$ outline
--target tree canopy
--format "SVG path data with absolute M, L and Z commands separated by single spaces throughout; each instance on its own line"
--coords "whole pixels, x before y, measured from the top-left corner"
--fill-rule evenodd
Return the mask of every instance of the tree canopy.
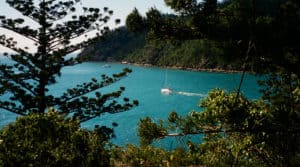
M 214 41 L 221 48 L 231 48 L 232 53 L 223 56 L 233 55 L 246 62 L 249 68 L 255 69 L 258 72 L 263 70 L 265 73 L 268 68 L 271 72 L 276 68 L 284 68 L 289 71 L 299 75 L 299 68 L 297 68 L 299 63 L 299 35 L 300 19 L 297 11 L 299 11 L 299 2 L 295 0 L 286 0 L 282 1 L 278 0 L 271 1 L 267 0 L 247 0 L 243 1 L 235 0 L 229 0 L 218 2 L 215 0 L 206 0 L 202 1 L 190 0 L 166 0 L 166 5 L 172 8 L 178 13 L 178 17 L 164 17 L 157 9 L 150 9 L 147 14 L 146 23 L 149 33 L 153 38 L 160 39 L 176 39 L 180 40 L 201 39 L 206 39 Z
M 168 120 L 164 121 L 154 122 L 148 117 L 140 120 L 139 133 L 142 145 L 141 149 L 147 149 L 152 142 L 167 137 L 179 137 L 189 135 L 201 134 L 198 142 L 188 140 L 186 144 L 188 148 L 185 152 L 185 156 L 190 160 L 190 164 L 195 164 L 213 166 L 298 166 L 300 155 L 299 140 L 300 142 L 299 115 L 300 111 L 299 104 L 299 37 L 300 19 L 299 15 L 300 7 L 299 2 L 294 0 L 274 1 L 264 0 L 260 1 L 254 0 L 230 0 L 219 2 L 212 0 L 199 1 L 171 0 L 165 0 L 166 4 L 176 11 L 180 17 L 176 18 L 161 17 L 158 12 L 155 17 L 148 18 L 154 23 L 148 28 L 155 39 L 176 39 L 180 40 L 199 39 L 206 39 L 212 41 L 218 46 L 231 46 L 236 54 L 243 62 L 240 68 L 253 68 L 257 74 L 266 74 L 265 79 L 260 82 L 262 95 L 260 99 L 252 100 L 245 98 L 240 91 L 241 82 L 236 92 L 227 92 L 223 90 L 212 90 L 205 99 L 201 100 L 199 105 L 203 111 L 194 111 L 186 116 L 180 116 L 175 112 L 170 113 Z M 168 155 L 165 161 L 172 162 Z M 147 156 L 144 161 L 152 160 Z
M 30 114 L 26 116 L 17 118 L 16 122 L 15 122 L 0 130 L 0 140 L 1 138 L 0 147 L 1 152 L 0 155 L 0 166 L 18 166 L 22 167 L 29 166 L 49 166 L 53 167 L 58 166 L 75 167 L 73 166 L 83 167 L 106 166 L 110 166 L 110 157 L 108 148 L 108 140 L 112 137 L 112 130 L 105 127 L 100 126 L 91 131 L 80 128 L 80 122 L 76 120 L 67 119 L 58 113 L 54 111 L 42 114 Z
M 96 31 L 98 36 L 106 33 L 109 28 L 105 25 L 113 13 L 113 11 L 106 7 L 101 10 L 97 8 L 89 7 L 78 8 L 79 0 L 70 0 L 66 1 L 52 0 L 40 0 L 36 2 L 32 0 L 27 1 L 7 0 L 8 4 L 22 14 L 23 18 L 12 19 L 5 16 L 0 16 L 0 26 L 5 29 L 10 30 L 31 40 L 36 44 L 37 50 L 35 53 L 31 53 L 25 48 L 19 48 L 16 41 L 12 38 L 2 35 L 0 37 L 0 44 L 13 50 L 15 53 L 5 55 L 15 62 L 12 64 L 0 64 L 0 108 L 20 115 L 27 115 L 31 113 L 45 113 L 47 109 L 52 107 L 58 112 L 65 115 L 72 115 L 82 121 L 88 120 L 98 116 L 106 112 L 115 113 L 127 110 L 139 103 L 136 101 L 130 102 L 128 98 L 124 98 L 124 103 L 119 104 L 116 100 L 126 88 L 122 87 L 117 91 L 110 93 L 102 94 L 96 90 L 114 83 L 125 76 L 132 71 L 126 68 L 121 72 L 110 77 L 105 75 L 101 75 L 102 82 L 93 77 L 90 82 L 77 85 L 75 88 L 69 88 L 61 97 L 55 97 L 48 91 L 48 87 L 56 83 L 57 79 L 61 74 L 61 70 L 63 67 L 75 65 L 82 62 L 81 58 L 67 58 L 66 55 L 93 43 L 95 38 L 90 38 L 78 43 L 73 43 L 70 41 L 85 35 L 90 32 Z M 25 25 L 25 19 L 29 19 L 36 23 L 38 27 Z M 78 10 L 82 10 L 81 16 L 75 13 Z M 94 92 L 95 96 L 91 97 L 86 94 Z M 10 98 L 2 98 L 5 95 Z M 117 24 L 120 21 L 116 20 Z

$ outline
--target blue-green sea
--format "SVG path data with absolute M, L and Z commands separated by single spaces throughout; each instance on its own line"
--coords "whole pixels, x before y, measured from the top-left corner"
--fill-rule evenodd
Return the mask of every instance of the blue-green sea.
M 100 92 L 108 92 L 116 90 L 121 86 L 127 87 L 122 97 L 126 97 L 139 100 L 139 106 L 125 112 L 114 114 L 105 114 L 98 118 L 96 118 L 82 124 L 82 128 L 93 128 L 95 124 L 111 126 L 113 122 L 119 123 L 115 130 L 116 137 L 111 141 L 115 144 L 124 146 L 129 143 L 138 144 L 137 129 L 137 125 L 140 119 L 149 116 L 155 121 L 168 118 L 169 112 L 176 111 L 182 115 L 186 115 L 191 111 L 202 111 L 198 106 L 200 100 L 204 98 L 210 90 L 218 88 L 224 89 L 228 91 L 233 91 L 237 89 L 242 74 L 233 73 L 198 72 L 160 68 L 156 67 L 145 67 L 114 63 L 109 63 L 110 67 L 102 67 L 106 63 L 90 62 L 86 62 L 75 66 L 64 68 L 62 72 L 62 76 L 58 79 L 58 83 L 49 87 L 50 93 L 59 96 L 63 91 L 76 85 L 90 80 L 92 78 L 101 78 L 101 74 L 111 75 L 120 72 L 123 68 L 128 67 L 134 71 L 131 74 L 119 81 L 111 85 L 100 90 Z M 259 98 L 259 88 L 257 84 L 257 77 L 247 74 L 244 82 L 242 86 L 242 91 L 248 98 L 255 99 Z M 15 120 L 16 115 L 4 111 L 0 109 L 0 125 L 1 127 Z M 162 95 L 160 91 L 164 84 L 167 75 L 167 85 L 172 88 L 174 92 L 181 92 L 181 94 Z M 1 63 L 7 62 L 7 60 L 0 58 Z M 171 142 L 167 140 L 166 142 Z

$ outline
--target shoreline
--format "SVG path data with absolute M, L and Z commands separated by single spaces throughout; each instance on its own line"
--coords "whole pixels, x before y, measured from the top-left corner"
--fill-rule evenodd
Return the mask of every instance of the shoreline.
M 162 66 L 154 65 L 146 63 L 133 63 L 122 61 L 124 62 L 117 62 L 119 61 L 113 62 L 109 62 L 109 61 L 106 63 L 114 63 L 127 64 L 136 66 L 149 67 L 154 67 L 170 69 L 183 70 L 188 71 L 203 72 L 207 72 L 224 73 L 243 73 L 243 71 L 239 70 L 229 70 L 218 68 L 210 68 L 212 69 L 206 68 L 194 68 L 186 67 L 170 66 Z

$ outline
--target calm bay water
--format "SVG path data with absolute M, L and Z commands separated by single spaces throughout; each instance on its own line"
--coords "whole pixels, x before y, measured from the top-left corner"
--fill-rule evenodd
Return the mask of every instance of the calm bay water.
M 176 111 L 182 115 L 187 115 L 191 110 L 202 111 L 198 106 L 200 100 L 204 98 L 211 89 L 220 88 L 229 91 L 233 91 L 237 89 L 241 75 L 242 74 L 209 73 L 211 72 L 197 72 L 178 70 L 165 69 L 152 67 L 142 67 L 129 65 L 110 63 L 111 68 L 103 68 L 104 63 L 88 62 L 71 67 L 64 68 L 62 72 L 62 76 L 58 79 L 58 83 L 49 88 L 51 93 L 57 96 L 62 94 L 67 88 L 73 87 L 77 84 L 89 81 L 92 77 L 100 79 L 101 74 L 105 74 L 109 75 L 120 72 L 123 68 L 128 67 L 134 71 L 129 76 L 107 87 L 100 90 L 100 92 L 108 92 L 116 90 L 121 86 L 127 87 L 122 97 L 127 97 L 139 100 L 139 106 L 129 111 L 116 114 L 105 114 L 100 117 L 81 124 L 83 128 L 93 128 L 95 124 L 111 126 L 114 121 L 120 125 L 114 129 L 117 137 L 112 140 L 114 144 L 123 145 L 130 143 L 138 143 L 137 130 L 137 126 L 139 119 L 149 116 L 156 121 L 160 119 L 166 119 L 171 111 Z M 249 98 L 255 99 L 259 97 L 258 86 L 256 82 L 257 78 L 252 75 L 246 75 L 244 83 L 242 87 L 242 92 Z M 15 115 L 4 111 L 0 109 L 0 125 L 1 127 L 15 120 Z M 164 83 L 166 72 L 168 77 L 168 85 L 176 92 L 181 92 L 181 94 L 163 95 L 159 92 Z M 8 60 L 0 58 L 2 63 Z M 164 142 L 170 142 L 169 140 Z

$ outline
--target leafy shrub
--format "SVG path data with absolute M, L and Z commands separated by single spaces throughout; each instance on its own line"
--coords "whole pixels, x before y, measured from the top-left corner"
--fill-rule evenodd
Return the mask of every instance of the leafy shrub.
M 112 136 L 112 130 L 104 127 L 97 127 L 92 131 L 80 129 L 79 121 L 70 119 L 66 119 L 62 116 L 54 112 L 49 112 L 44 114 L 31 114 L 27 116 L 17 118 L 16 122 L 9 125 L 0 131 L 0 137 L 1 141 L 0 146 L 0 164 L 3 166 L 61 166 L 69 167 L 78 166 L 82 167 L 93 166 L 109 166 L 109 153 L 106 148 L 108 139 Z

